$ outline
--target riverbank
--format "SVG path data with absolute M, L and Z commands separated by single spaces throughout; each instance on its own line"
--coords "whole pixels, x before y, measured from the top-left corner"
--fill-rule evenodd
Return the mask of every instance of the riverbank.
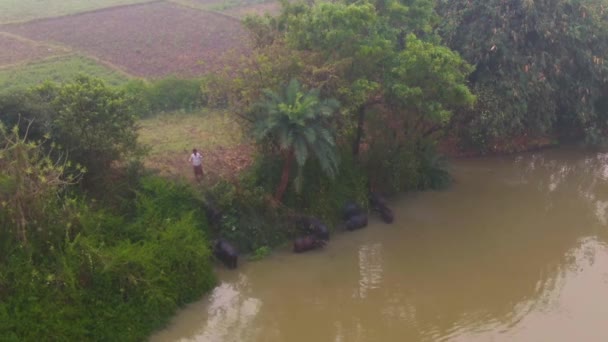
M 172 342 L 180 340 L 257 342 L 328 340 L 392 341 L 403 340 L 508 341 L 548 340 L 561 342 L 576 340 L 600 342 L 608 338 L 601 318 L 608 303 L 596 295 L 608 290 L 602 280 L 608 260 L 608 239 L 602 195 L 606 187 L 602 177 L 605 157 L 576 148 L 560 149 L 514 155 L 456 160 L 453 164 L 453 174 L 457 181 L 449 190 L 406 194 L 391 204 L 397 216 L 394 225 L 386 225 L 375 219 L 364 230 L 334 234 L 329 244 L 323 249 L 300 255 L 282 249 L 260 262 L 243 264 L 237 271 L 219 269 L 219 285 L 208 295 L 179 312 L 166 329 L 153 335 L 152 342 Z
M 552 148 L 559 146 L 559 141 L 556 136 L 544 135 L 532 135 L 525 134 L 508 138 L 495 139 L 484 146 L 478 147 L 470 146 L 466 146 L 461 139 L 453 135 L 449 135 L 440 140 L 438 144 L 438 151 L 450 158 L 466 158 L 486 156 L 506 155 L 525 152 L 543 150 L 541 149 Z

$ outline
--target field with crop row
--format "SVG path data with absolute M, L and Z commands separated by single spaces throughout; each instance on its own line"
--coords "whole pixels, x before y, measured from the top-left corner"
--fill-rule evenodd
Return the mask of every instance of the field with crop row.
M 0 68 L 13 65 L 26 63 L 30 61 L 47 57 L 66 53 L 66 51 L 62 49 L 58 49 L 41 43 L 34 42 L 10 35 L 0 33 Z
M 221 15 L 189 8 L 169 3 L 152 3 L 135 6 L 119 7 L 77 15 L 35 21 L 28 23 L 0 26 L 0 31 L 5 31 L 38 41 L 47 41 L 67 46 L 76 51 L 81 51 L 117 66 L 129 73 L 137 76 L 154 78 L 170 75 L 186 76 L 201 75 L 233 65 L 250 52 L 250 47 L 247 33 L 238 20 Z

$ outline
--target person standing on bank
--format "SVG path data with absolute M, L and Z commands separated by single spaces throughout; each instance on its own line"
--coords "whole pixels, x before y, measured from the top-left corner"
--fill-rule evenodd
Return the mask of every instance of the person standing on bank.
M 192 164 L 194 172 L 194 175 L 197 182 L 200 182 L 203 176 L 202 161 L 202 157 L 201 153 L 196 150 L 198 149 L 193 149 L 191 154 L 189 160 Z

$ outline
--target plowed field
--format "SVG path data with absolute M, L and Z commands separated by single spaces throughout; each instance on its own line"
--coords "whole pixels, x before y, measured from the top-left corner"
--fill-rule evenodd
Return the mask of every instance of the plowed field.
M 40 44 L 23 40 L 0 33 L 0 67 L 19 63 L 23 63 L 34 60 L 65 53 L 64 51 Z
M 153 3 L 134 6 L 114 8 L 71 16 L 43 20 L 20 24 L 7 25 L 0 27 L 0 31 L 6 31 L 36 40 L 56 42 L 90 54 L 120 67 L 131 74 L 144 77 L 158 77 L 172 74 L 189 76 L 200 75 L 217 70 L 234 63 L 244 54 L 248 54 L 250 50 L 247 32 L 238 21 L 221 15 L 196 10 L 169 3 Z

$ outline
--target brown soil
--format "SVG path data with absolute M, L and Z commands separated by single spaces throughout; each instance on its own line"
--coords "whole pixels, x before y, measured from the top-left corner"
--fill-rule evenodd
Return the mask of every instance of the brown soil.
M 0 33 L 0 67 L 23 63 L 65 53 L 65 51 L 33 42 L 31 42 Z
M 28 23 L 1 26 L 0 30 L 14 33 L 34 40 L 57 42 L 85 52 L 125 69 L 129 73 L 144 77 L 158 77 L 172 74 L 185 76 L 200 75 L 221 69 L 236 62 L 251 51 L 246 31 L 238 21 L 222 15 L 191 9 L 170 3 L 155 3 L 113 8 L 71 16 L 35 21 Z

